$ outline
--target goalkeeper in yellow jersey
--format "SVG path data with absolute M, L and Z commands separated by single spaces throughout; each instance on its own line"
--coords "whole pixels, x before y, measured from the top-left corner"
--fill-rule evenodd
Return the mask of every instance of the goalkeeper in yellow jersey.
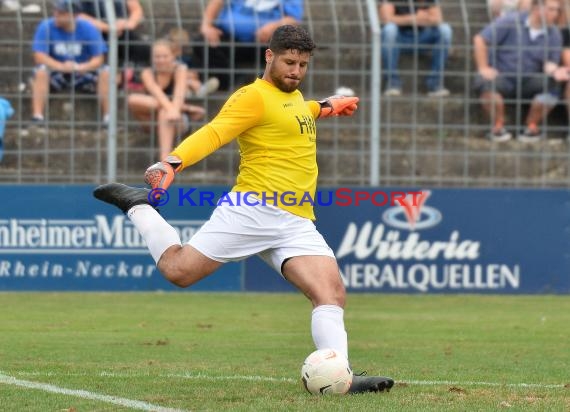
M 304 28 L 285 24 L 274 32 L 265 55 L 266 65 L 263 77 L 235 91 L 212 121 L 188 137 L 165 159 L 147 169 L 144 180 L 155 189 L 167 189 L 176 175 L 237 137 L 241 158 L 236 184 L 226 197 L 230 200 L 218 205 L 210 218 L 186 244 L 182 245 L 177 231 L 163 219 L 152 205 L 149 189 L 135 188 L 116 183 L 99 186 L 93 193 L 96 198 L 116 206 L 126 214 L 144 239 L 161 273 L 171 282 L 181 287 L 187 287 L 209 275 L 225 263 L 258 255 L 311 300 L 312 305 L 311 332 L 316 349 L 334 348 L 348 358 L 347 337 L 344 325 L 345 290 L 334 254 L 313 223 L 314 218 L 312 202 L 279 201 L 285 191 L 298 199 L 309 194 L 314 200 L 318 171 L 316 160 L 316 119 L 335 116 L 350 116 L 357 108 L 358 97 L 333 96 L 321 101 L 305 101 L 298 88 L 306 74 L 315 44 Z M 349 393 L 386 391 L 393 387 L 394 381 L 388 377 L 355 375 Z

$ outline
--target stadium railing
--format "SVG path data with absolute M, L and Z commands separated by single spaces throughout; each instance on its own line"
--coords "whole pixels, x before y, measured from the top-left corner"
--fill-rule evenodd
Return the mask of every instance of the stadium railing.
M 360 110 L 354 118 L 319 121 L 318 155 L 321 185 L 369 185 L 375 173 L 380 185 L 480 187 L 567 187 L 570 181 L 570 146 L 565 139 L 568 130 L 565 108 L 560 104 L 542 125 L 548 137 L 535 145 L 525 145 L 515 141 L 500 144 L 487 141 L 482 137 L 490 124 L 482 117 L 478 99 L 470 90 L 474 73 L 472 38 L 489 20 L 485 0 L 441 0 L 445 20 L 451 24 L 454 32 L 453 46 L 446 71 L 446 80 L 452 96 L 436 100 L 426 97 L 422 80 L 428 69 L 428 59 L 415 54 L 403 56 L 400 67 L 404 83 L 404 95 L 388 99 L 373 92 L 372 81 L 377 74 L 372 63 L 374 7 L 370 7 L 370 0 L 311 0 L 305 2 L 304 24 L 312 34 L 318 46 L 303 88 L 306 98 L 319 98 L 334 94 L 336 89 L 343 86 L 352 88 L 361 99 Z M 0 165 L 0 183 L 99 183 L 107 180 L 107 130 L 102 127 L 100 112 L 94 96 L 69 93 L 52 95 L 47 106 L 48 129 L 43 134 L 30 127 L 30 95 L 28 81 L 33 69 L 31 42 L 36 24 L 50 14 L 48 1 L 34 1 L 42 6 L 42 13 L 29 16 L 20 12 L 0 12 L 0 42 L 3 52 L 0 83 L 1 96 L 11 101 L 17 113 L 8 121 L 4 141 L 4 155 Z M 116 144 L 117 180 L 140 184 L 142 171 L 157 159 L 157 139 L 154 132 L 145 131 L 130 117 L 123 89 L 119 91 L 116 115 L 117 119 Z M 197 33 L 206 0 L 142 0 L 146 18 L 141 30 L 147 43 L 165 35 L 171 27 L 182 27 L 192 35 Z M 180 176 L 180 183 L 205 184 L 231 184 L 237 171 L 238 152 L 234 141 Z M 210 119 L 228 97 L 228 93 L 218 92 L 202 101 Z M 519 130 L 526 106 L 518 104 L 509 113 L 509 129 Z M 378 159 L 370 157 L 376 143 L 379 149 Z M 194 130 L 204 123 L 198 122 L 191 125 Z M 378 106 L 377 114 L 369 108 Z M 372 130 L 370 125 L 378 125 L 378 130 Z

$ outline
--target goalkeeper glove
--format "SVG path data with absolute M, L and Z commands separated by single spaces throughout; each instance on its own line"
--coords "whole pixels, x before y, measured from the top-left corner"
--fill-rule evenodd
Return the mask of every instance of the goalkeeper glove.
M 166 190 L 173 181 L 176 173 L 182 169 L 182 160 L 175 156 L 169 155 L 164 161 L 158 162 L 150 166 L 146 171 L 144 175 L 144 181 L 154 189 L 159 188 Z
M 351 116 L 357 108 L 357 104 L 360 98 L 356 97 L 348 97 L 340 95 L 334 95 L 318 102 L 321 106 L 319 118 L 331 117 L 340 116 Z

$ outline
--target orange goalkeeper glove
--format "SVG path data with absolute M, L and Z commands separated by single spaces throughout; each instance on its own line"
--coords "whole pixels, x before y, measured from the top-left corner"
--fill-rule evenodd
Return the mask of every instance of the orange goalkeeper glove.
M 318 118 L 332 117 L 339 116 L 350 116 L 354 113 L 357 108 L 357 104 L 360 98 L 356 97 L 348 97 L 340 95 L 334 95 L 318 102 L 321 106 L 321 110 Z
M 165 160 L 151 165 L 146 171 L 144 175 L 144 181 L 154 189 L 159 188 L 166 190 L 173 181 L 176 173 L 182 169 L 182 160 L 175 156 L 167 156 Z

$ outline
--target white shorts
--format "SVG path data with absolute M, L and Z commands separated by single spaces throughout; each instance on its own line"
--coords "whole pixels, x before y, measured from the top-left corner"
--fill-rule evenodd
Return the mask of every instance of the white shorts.
M 334 257 L 334 253 L 310 219 L 300 217 L 271 205 L 263 205 L 249 206 L 244 204 L 238 205 L 236 192 L 228 194 L 234 206 L 224 203 L 216 208 L 210 218 L 187 243 L 210 259 L 220 262 L 238 261 L 257 254 L 261 258 L 279 273 L 285 260 L 292 257 L 307 255 L 321 255 Z

